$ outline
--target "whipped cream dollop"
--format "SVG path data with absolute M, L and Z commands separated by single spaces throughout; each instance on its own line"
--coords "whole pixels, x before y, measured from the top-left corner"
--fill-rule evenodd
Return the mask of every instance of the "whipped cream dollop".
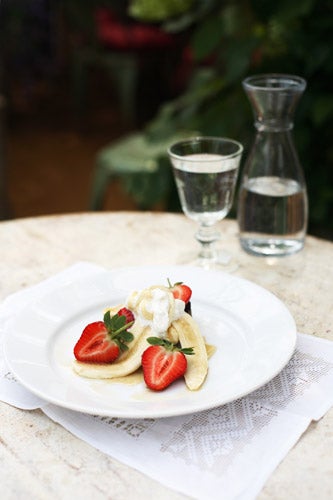
M 126 306 L 132 311 L 135 317 L 135 320 L 139 320 L 143 326 L 150 326 L 153 335 L 164 338 L 166 333 L 172 322 L 180 318 L 184 313 L 185 303 L 181 300 L 174 298 L 172 293 L 168 288 L 160 286 L 155 286 L 139 291 L 135 291 L 130 294 L 126 302 Z

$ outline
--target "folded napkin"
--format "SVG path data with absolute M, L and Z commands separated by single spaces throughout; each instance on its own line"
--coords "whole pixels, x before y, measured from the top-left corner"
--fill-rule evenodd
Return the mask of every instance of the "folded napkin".
M 41 408 L 45 414 L 75 435 L 105 453 L 153 478 L 166 486 L 197 499 L 219 499 L 222 490 L 224 500 L 249 500 L 255 498 L 270 475 L 307 428 L 311 421 L 320 419 L 333 404 L 333 342 L 298 333 L 296 352 L 284 370 L 266 385 L 247 396 L 220 407 L 194 414 L 163 419 L 128 419 L 94 416 L 65 409 L 46 402 L 22 387 L 8 369 L 0 350 L 0 400 L 23 409 Z M 0 307 L 1 341 L 6 322 L 15 311 L 44 294 L 76 278 L 103 272 L 103 268 L 82 262 L 35 286 L 8 297 Z

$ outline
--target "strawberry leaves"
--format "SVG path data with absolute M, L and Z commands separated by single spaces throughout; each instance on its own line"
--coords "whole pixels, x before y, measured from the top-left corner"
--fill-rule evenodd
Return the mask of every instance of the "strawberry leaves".
M 131 342 L 134 338 L 133 334 L 126 330 L 133 325 L 134 321 L 128 323 L 125 315 L 121 315 L 117 314 L 112 317 L 109 310 L 104 315 L 103 321 L 106 327 L 109 339 L 116 343 L 122 352 L 128 349 L 127 343 Z
M 187 348 L 183 348 L 179 347 L 168 340 L 157 337 L 147 337 L 147 342 L 152 345 L 156 345 L 164 347 L 166 350 L 172 352 L 172 351 L 176 351 L 181 352 L 186 355 L 193 355 L 194 351 L 192 347 Z

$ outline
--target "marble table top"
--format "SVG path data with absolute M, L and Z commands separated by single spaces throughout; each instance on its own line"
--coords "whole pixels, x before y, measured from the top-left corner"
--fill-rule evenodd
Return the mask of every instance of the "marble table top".
M 14 292 L 39 282 L 78 261 L 94 262 L 109 269 L 124 266 L 175 264 L 188 264 L 199 250 L 194 235 L 197 225 L 180 214 L 141 212 L 103 212 L 59 215 L 12 220 L 0 223 L 0 300 Z M 166 488 L 153 480 L 105 455 L 78 439 L 50 420 L 40 411 L 23 411 L 1 403 L 0 408 L 1 428 L 0 451 L 1 460 L 0 479 L 1 499 L 69 499 L 75 496 L 90 499 L 133 499 L 178 500 L 186 497 Z M 222 247 L 233 255 L 238 267 L 234 274 L 252 281 L 271 291 L 287 305 L 295 320 L 299 332 L 333 340 L 333 243 L 308 236 L 303 252 L 284 258 L 266 258 L 250 256 L 241 250 L 237 235 L 237 226 L 234 221 L 226 220 L 220 223 Z M 269 479 L 259 496 L 259 500 L 274 499 L 312 499 L 316 496 L 321 500 L 333 498 L 333 409 L 318 422 L 313 423 Z

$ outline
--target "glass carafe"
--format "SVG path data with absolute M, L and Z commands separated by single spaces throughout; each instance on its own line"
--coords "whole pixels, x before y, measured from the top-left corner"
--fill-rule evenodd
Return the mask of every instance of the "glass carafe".
M 267 256 L 282 256 L 294 253 L 303 249 L 307 227 L 308 209 L 306 186 L 303 173 L 292 138 L 293 118 L 296 105 L 306 86 L 305 80 L 297 76 L 277 74 L 264 74 L 246 78 L 243 82 L 243 87 L 250 101 L 255 117 L 256 138 L 245 163 L 240 186 L 237 212 L 240 235 L 240 242 L 243 249 L 251 254 Z

